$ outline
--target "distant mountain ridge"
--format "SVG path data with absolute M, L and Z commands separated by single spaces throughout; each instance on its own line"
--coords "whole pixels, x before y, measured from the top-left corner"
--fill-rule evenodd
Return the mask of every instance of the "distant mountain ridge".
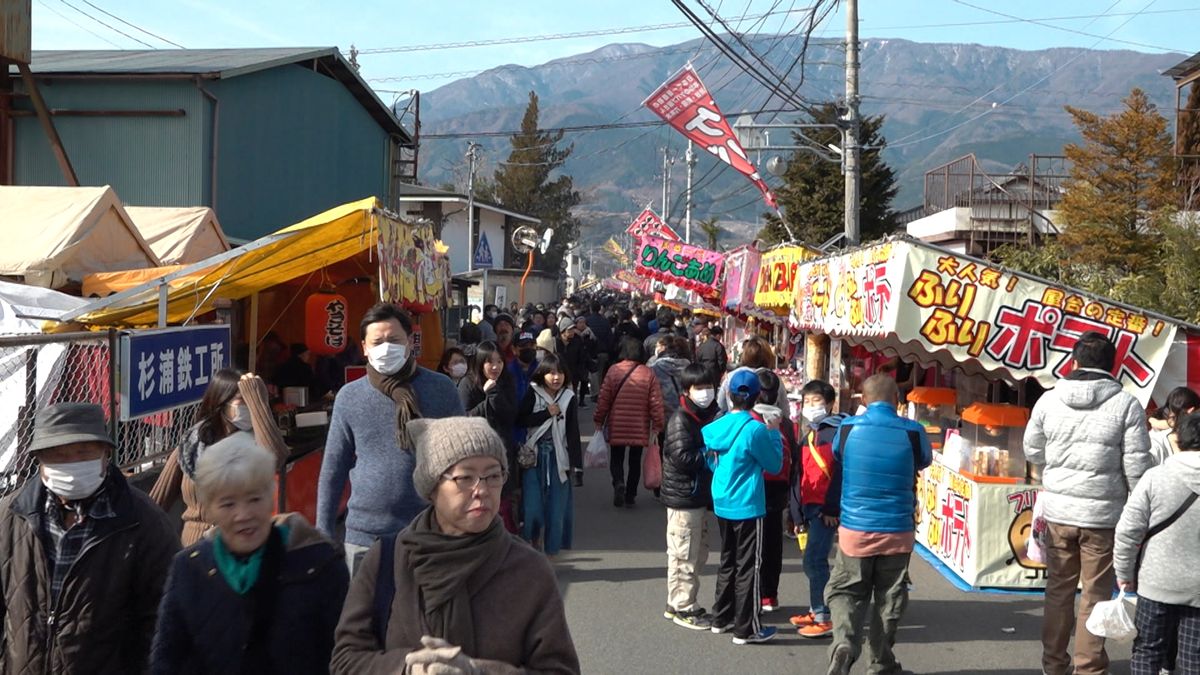
M 1001 171 L 1027 159 L 1029 154 L 1059 154 L 1064 143 L 1078 140 L 1063 104 L 1103 113 L 1115 112 L 1130 88 L 1141 87 L 1172 119 L 1175 86 L 1159 73 L 1182 60 L 1184 55 L 1062 48 L 1028 51 L 971 44 L 921 43 L 897 39 L 869 39 L 861 44 L 861 86 L 863 114 L 885 114 L 886 159 L 897 171 L 902 191 L 895 204 L 898 209 L 920 204 L 923 172 L 973 151 L 986 168 Z M 543 127 L 639 122 L 657 119 L 640 105 L 643 99 L 690 58 L 725 114 L 732 119 L 745 110 L 780 109 L 784 103 L 737 69 L 706 42 L 695 40 L 662 48 L 641 44 L 616 44 L 533 67 L 501 66 L 421 94 L 422 135 L 505 131 L 518 128 L 531 89 L 539 94 Z M 684 137 L 665 127 L 603 129 L 566 135 L 576 148 L 565 168 L 585 197 L 578 211 L 590 226 L 583 239 L 595 244 L 652 200 L 657 210 L 661 201 L 662 147 L 667 144 L 678 157 L 672 169 L 671 223 L 683 219 Z M 696 167 L 695 221 L 717 215 L 737 238 L 749 233 L 765 207 L 747 181 L 703 152 Z M 800 95 L 812 103 L 840 99 L 844 91 L 843 48 L 836 40 L 810 42 Z M 420 177 L 424 184 L 464 183 L 466 139 L 428 138 L 422 143 Z M 750 44 L 780 72 L 789 69 L 800 47 L 799 37 L 755 37 Z M 506 158 L 509 146 L 505 137 L 476 138 L 484 147 L 485 175 Z M 796 120 L 796 113 L 758 115 L 759 122 Z M 794 86 L 798 79 L 799 66 L 787 80 Z M 1029 92 L 1004 102 L 1028 87 Z

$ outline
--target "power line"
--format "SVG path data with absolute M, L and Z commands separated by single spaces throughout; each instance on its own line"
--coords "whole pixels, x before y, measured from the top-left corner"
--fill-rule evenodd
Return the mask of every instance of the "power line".
M 38 0 L 38 3 L 46 9 L 60 17 L 75 26 L 116 48 L 121 49 L 123 46 L 115 42 L 94 31 L 55 9 L 51 6 L 42 0 Z
M 1065 32 L 1093 38 L 1098 38 L 1102 41 L 1113 42 L 1166 51 L 1186 53 L 1186 50 L 1172 48 L 1133 41 L 1119 39 L 1111 37 L 1112 33 L 1104 36 L 1068 28 L 1047 23 L 1041 20 L 1027 19 L 976 5 L 964 0 L 953 0 L 955 3 L 1009 19 L 1015 21 L 1027 23 Z M 1137 17 L 1140 13 L 1132 13 L 1125 23 Z
M 68 0 L 60 0 L 63 4 L 95 22 L 140 44 L 152 49 L 157 49 L 159 48 L 123 31 L 99 19 L 76 6 L 71 4 Z
M 169 39 L 163 37 L 134 24 L 116 15 L 109 12 L 98 6 L 89 0 L 81 0 L 82 2 L 108 16 L 132 28 L 166 43 L 185 50 L 184 46 Z
M 531 35 L 505 38 L 444 43 L 438 43 L 392 47 L 361 49 L 359 55 L 425 51 L 502 45 L 614 35 L 686 28 L 693 24 L 687 22 L 657 24 L 552 34 Z M 757 15 L 752 15 L 744 18 L 757 18 L 770 16 L 771 12 Z M 798 13 L 806 10 L 791 10 Z
M 871 27 L 871 31 L 942 28 L 967 27 L 1016 23 L 1051 21 L 1063 21 L 1085 19 L 1112 18 L 1137 15 L 1137 12 L 1120 12 L 1108 14 L 1087 14 L 1051 17 L 1041 17 L 1030 19 L 1015 17 L 1007 19 L 980 21 L 888 26 Z M 1140 14 L 1147 15 L 1199 12 L 1200 8 L 1179 8 L 1175 9 L 1151 10 Z M 1049 26 L 1053 28 L 1059 27 Z

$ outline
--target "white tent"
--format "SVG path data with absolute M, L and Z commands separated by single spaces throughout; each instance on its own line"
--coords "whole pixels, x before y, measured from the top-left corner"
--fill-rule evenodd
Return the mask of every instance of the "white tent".
M 194 263 L 230 249 L 229 244 L 212 209 L 207 207 L 144 207 L 126 206 L 125 210 L 142 236 L 164 265 L 187 264 Z
M 0 275 L 22 279 L 26 284 L 50 288 L 59 288 L 81 280 L 87 273 L 117 270 L 126 270 L 161 266 L 161 261 L 134 225 L 113 190 L 109 186 L 95 187 L 0 186 L 0 230 L 5 245 L 0 248 Z

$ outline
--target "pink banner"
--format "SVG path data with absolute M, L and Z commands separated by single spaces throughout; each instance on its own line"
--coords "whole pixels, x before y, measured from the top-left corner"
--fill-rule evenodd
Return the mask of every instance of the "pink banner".
M 646 208 L 627 228 L 626 232 L 636 237 L 649 236 L 654 236 L 673 241 L 679 241 L 683 239 L 650 208 Z
M 635 270 L 640 275 L 656 279 L 683 288 L 696 291 L 705 296 L 712 296 L 718 293 L 724 259 L 723 254 L 677 241 L 670 241 L 660 237 L 646 236 L 638 239 Z

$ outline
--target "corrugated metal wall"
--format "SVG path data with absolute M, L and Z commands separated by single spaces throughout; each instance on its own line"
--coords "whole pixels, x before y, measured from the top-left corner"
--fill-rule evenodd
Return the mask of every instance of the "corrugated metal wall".
M 105 110 L 185 110 L 183 117 L 81 117 L 55 115 L 55 125 L 82 185 L 111 185 L 125 203 L 133 205 L 178 206 L 207 205 L 209 176 L 208 111 L 211 106 L 191 81 L 83 80 L 61 79 L 41 82 L 38 86 L 50 109 Z M 15 119 L 14 183 L 21 185 L 65 185 L 64 181 L 44 134 L 35 116 Z
M 384 198 L 387 187 L 387 135 L 349 91 L 338 81 L 302 66 L 292 65 L 212 83 L 209 88 L 220 100 L 217 213 L 228 236 L 246 239 L 258 237 L 337 205 L 372 195 Z

